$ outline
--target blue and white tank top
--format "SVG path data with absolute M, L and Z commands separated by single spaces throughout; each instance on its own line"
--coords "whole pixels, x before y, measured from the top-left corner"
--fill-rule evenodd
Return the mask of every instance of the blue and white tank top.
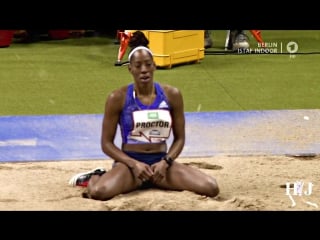
M 165 142 L 169 137 L 171 132 L 172 126 L 172 120 L 170 112 L 170 107 L 168 101 L 160 84 L 155 82 L 154 84 L 156 92 L 156 98 L 153 103 L 149 106 L 144 105 L 135 95 L 134 88 L 134 84 L 132 83 L 128 85 L 126 98 L 124 107 L 121 113 L 119 122 L 121 133 L 123 143 L 131 144 L 144 143 L 156 143 Z

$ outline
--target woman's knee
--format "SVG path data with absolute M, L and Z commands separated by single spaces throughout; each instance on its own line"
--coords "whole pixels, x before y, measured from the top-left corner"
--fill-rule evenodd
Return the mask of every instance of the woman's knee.
M 88 189 L 88 192 L 90 196 L 90 198 L 97 200 L 99 200 L 104 201 L 112 198 L 114 196 L 111 193 L 110 189 L 105 185 L 95 185 L 97 186 L 93 186 Z

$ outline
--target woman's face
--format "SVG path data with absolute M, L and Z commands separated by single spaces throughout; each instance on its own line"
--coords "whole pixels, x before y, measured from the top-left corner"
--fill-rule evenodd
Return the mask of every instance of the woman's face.
M 137 51 L 132 55 L 130 63 L 128 66 L 129 72 L 133 75 L 135 82 L 139 83 L 143 83 L 152 82 L 153 80 L 153 73 L 156 69 L 156 66 L 154 62 L 153 58 L 149 52 L 145 50 L 142 49 Z

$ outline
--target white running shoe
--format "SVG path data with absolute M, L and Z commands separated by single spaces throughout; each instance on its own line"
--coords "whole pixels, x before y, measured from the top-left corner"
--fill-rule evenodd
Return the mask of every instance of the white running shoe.
M 79 173 L 73 176 L 69 181 L 69 185 L 74 186 L 88 187 L 87 186 L 89 181 L 92 175 L 99 175 L 99 176 L 103 175 L 106 171 L 104 168 L 100 167 L 87 172 Z

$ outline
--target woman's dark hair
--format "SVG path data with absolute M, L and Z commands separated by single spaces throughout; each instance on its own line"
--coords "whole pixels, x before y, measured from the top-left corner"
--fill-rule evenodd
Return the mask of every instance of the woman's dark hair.
M 135 47 L 141 46 L 148 47 L 149 41 L 143 32 L 138 30 L 138 31 L 133 32 L 132 36 L 131 36 L 128 44 L 132 51 Z

